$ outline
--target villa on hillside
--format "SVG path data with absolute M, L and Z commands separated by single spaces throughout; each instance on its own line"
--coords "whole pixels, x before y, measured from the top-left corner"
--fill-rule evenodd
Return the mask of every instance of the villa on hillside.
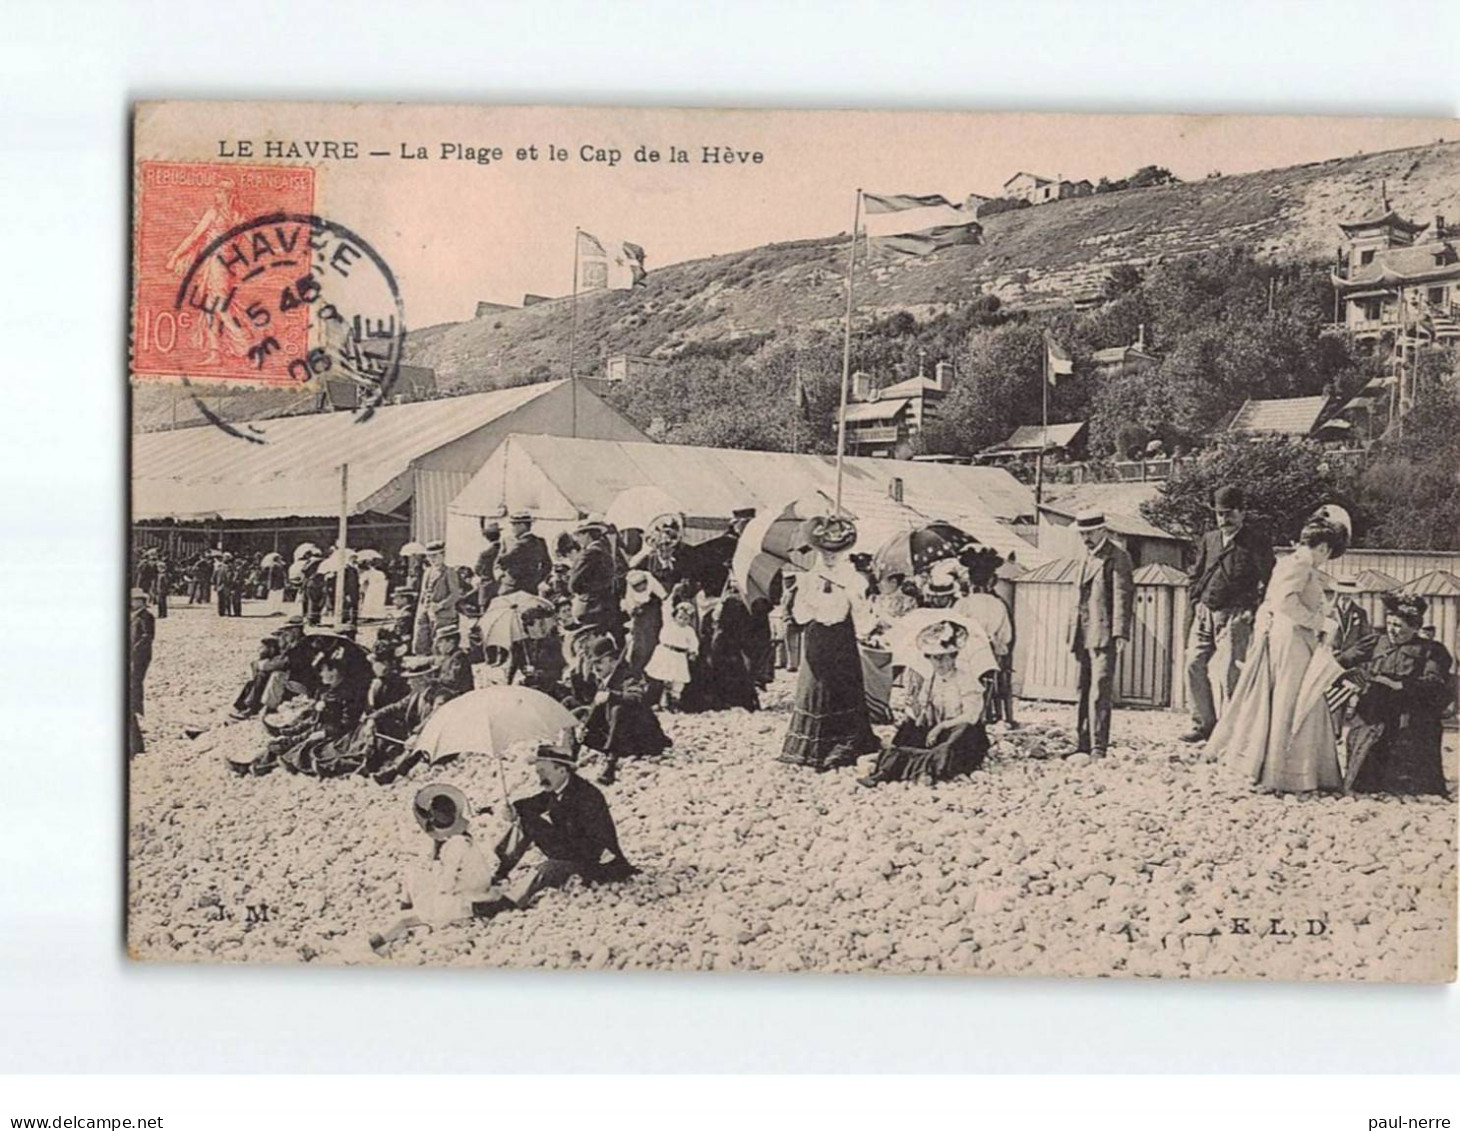
M 1095 190 L 1089 180 L 1069 181 L 1061 177 L 1049 178 L 1022 171 L 1009 178 L 1002 187 L 1005 198 L 1026 200 L 1031 204 L 1041 204 L 1068 198 L 1088 196 Z
M 879 389 L 874 386 L 871 376 L 863 372 L 853 373 L 846 418 L 846 451 L 848 455 L 888 458 L 907 458 L 911 453 L 911 442 L 936 415 L 938 406 L 951 389 L 954 366 L 946 361 L 935 364 L 933 378 L 926 377 L 921 369 L 916 376 Z
M 1452 343 L 1460 338 L 1460 228 L 1447 226 L 1444 217 L 1437 214 L 1432 224 L 1406 219 L 1389 207 L 1386 198 L 1381 214 L 1339 225 L 1347 243 L 1340 250 L 1332 281 L 1338 295 L 1337 323 L 1357 340 L 1379 350 L 1381 341 L 1392 344 L 1399 335 Z

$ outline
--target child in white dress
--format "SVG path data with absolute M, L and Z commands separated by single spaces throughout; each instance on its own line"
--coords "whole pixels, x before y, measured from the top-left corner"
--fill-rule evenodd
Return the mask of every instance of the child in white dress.
M 695 622 L 695 607 L 686 600 L 675 606 L 672 620 L 661 627 L 658 643 L 645 670 L 646 675 L 665 684 L 667 688 L 666 709 L 675 709 L 683 692 L 691 677 L 689 662 L 699 654 L 699 640 Z

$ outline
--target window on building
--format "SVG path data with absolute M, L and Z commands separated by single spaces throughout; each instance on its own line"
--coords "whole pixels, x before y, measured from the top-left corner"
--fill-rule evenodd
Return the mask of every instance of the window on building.
M 1361 251 L 1360 262 L 1361 265 L 1367 265 L 1373 262 L 1375 255 L 1375 251 L 1371 248 L 1370 250 Z
M 1427 295 L 1427 301 L 1432 304 L 1437 305 L 1443 305 L 1445 301 L 1445 289 L 1442 285 L 1441 287 L 1429 287 Z

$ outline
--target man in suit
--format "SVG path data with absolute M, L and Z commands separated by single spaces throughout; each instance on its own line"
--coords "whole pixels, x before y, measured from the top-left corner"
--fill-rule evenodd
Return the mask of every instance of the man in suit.
M 616 779 L 618 763 L 622 756 L 657 756 L 671 745 L 652 708 L 654 690 L 646 677 L 621 655 L 621 648 L 610 636 L 600 636 L 589 646 L 586 679 L 579 681 L 567 703 L 582 720 L 579 730 L 582 743 L 587 748 L 604 752 L 605 763 L 598 780 L 602 785 L 612 785 Z
M 611 634 L 619 644 L 623 639 L 623 620 L 616 588 L 616 573 L 612 551 L 608 543 L 606 526 L 598 520 L 590 519 L 580 525 L 576 533 L 582 552 L 573 563 L 568 576 L 568 588 L 573 600 L 574 619 L 581 625 Z
M 148 596 L 145 590 L 139 587 L 130 591 L 131 612 L 129 630 L 129 730 L 128 748 L 130 757 L 145 751 L 145 746 L 139 720 L 144 713 L 145 678 L 151 662 L 155 632 L 155 618 L 148 608 Z
M 499 863 L 493 879 L 492 893 L 472 905 L 475 915 L 486 917 L 504 910 L 526 908 L 542 889 L 560 887 L 576 874 L 588 883 L 609 882 L 626 879 L 639 871 L 628 862 L 618 840 L 616 828 L 603 793 L 578 775 L 576 758 L 573 752 L 546 745 L 537 748 L 533 761 L 543 791 L 510 804 L 512 827 L 495 849 Z M 540 851 L 544 859 L 509 891 L 502 891 L 513 869 L 533 846 Z
M 1222 677 L 1227 699 L 1231 696 L 1251 638 L 1253 616 L 1260 603 L 1275 563 L 1272 547 L 1266 536 L 1245 521 L 1245 496 L 1240 487 L 1219 487 L 1213 498 L 1217 528 L 1202 537 L 1189 583 L 1190 621 L 1187 642 L 1187 677 L 1194 726 L 1181 739 L 1193 743 L 1205 742 L 1216 724 L 1217 712 L 1208 664 L 1224 634 L 1230 642 L 1230 663 Z
M 1357 579 L 1350 577 L 1338 579 L 1334 583 L 1333 633 L 1329 643 L 1335 655 L 1344 653 L 1360 644 L 1374 634 L 1368 614 L 1355 598 L 1358 588 Z
M 545 541 L 539 536 L 531 532 L 533 518 L 530 512 L 522 511 L 510 515 L 511 537 L 503 543 L 495 564 L 498 581 L 497 594 L 502 595 L 520 591 L 536 596 L 551 570 L 552 559 Z
M 1088 551 L 1079 576 L 1076 609 L 1069 628 L 1068 641 L 1079 668 L 1077 731 L 1077 752 L 1103 758 L 1107 751 L 1112 712 L 1114 675 L 1121 645 L 1130 639 L 1133 616 L 1133 565 L 1127 552 L 1110 538 L 1103 513 L 1083 510 L 1074 523 Z
M 478 580 L 477 598 L 478 606 L 484 612 L 498 592 L 497 563 L 502 551 L 500 523 L 494 518 L 481 518 L 481 530 L 485 543 L 485 548 L 479 553 L 475 569 Z
M 457 603 L 465 593 L 456 569 L 445 564 L 445 542 L 437 540 L 426 544 L 427 566 L 422 576 L 413 640 L 413 652 L 417 655 L 431 655 L 434 651 L 433 638 L 440 629 L 458 626 L 459 616 Z

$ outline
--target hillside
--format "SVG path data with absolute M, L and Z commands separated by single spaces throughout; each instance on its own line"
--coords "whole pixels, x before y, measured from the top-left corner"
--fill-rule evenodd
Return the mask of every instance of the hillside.
M 1302 166 L 1064 201 L 986 218 L 980 246 L 952 248 L 921 260 L 874 252 L 870 271 L 859 271 L 857 309 L 864 314 L 906 310 L 923 317 L 980 293 L 994 293 L 1009 307 L 1058 304 L 1098 294 L 1107 271 L 1119 263 L 1142 264 L 1209 249 L 1243 246 L 1266 258 L 1331 258 L 1340 242 L 1338 222 L 1377 212 L 1382 182 L 1399 212 L 1421 219 L 1460 215 L 1460 142 L 1331 160 Z M 668 355 L 690 342 L 775 330 L 780 325 L 832 323 L 842 314 L 845 242 L 845 238 L 772 245 L 652 270 L 646 287 L 579 299 L 579 372 L 592 372 L 606 356 L 622 353 Z M 538 365 L 560 374 L 566 366 L 569 304 L 563 301 L 424 331 L 409 340 L 409 360 L 435 368 L 442 389 L 473 388 L 525 380 Z
M 1144 265 L 1204 250 L 1243 247 L 1273 260 L 1332 258 L 1341 239 L 1337 223 L 1377 212 L 1383 183 L 1399 212 L 1424 221 L 1438 213 L 1460 217 L 1460 142 L 1351 157 L 1188 184 L 1127 191 L 1049 204 L 983 219 L 984 242 L 916 260 L 873 249 L 870 267 L 858 271 L 857 310 L 863 317 L 903 310 L 924 318 L 980 294 L 996 294 L 1006 308 L 1054 306 L 1096 296 L 1108 271 L 1118 264 Z M 600 373 L 604 358 L 623 353 L 668 357 L 688 344 L 775 332 L 778 327 L 828 325 L 842 317 L 846 237 L 783 243 L 655 269 L 651 232 L 644 233 L 651 257 L 646 287 L 579 298 L 578 373 Z M 436 369 L 438 388 L 445 393 L 473 391 L 564 375 L 567 366 L 570 302 L 560 300 L 416 331 L 408 338 L 407 361 Z M 134 398 L 134 428 L 168 427 L 175 409 L 166 390 L 138 389 Z M 230 400 L 230 416 L 268 415 L 280 409 L 263 393 L 254 413 L 249 395 Z

